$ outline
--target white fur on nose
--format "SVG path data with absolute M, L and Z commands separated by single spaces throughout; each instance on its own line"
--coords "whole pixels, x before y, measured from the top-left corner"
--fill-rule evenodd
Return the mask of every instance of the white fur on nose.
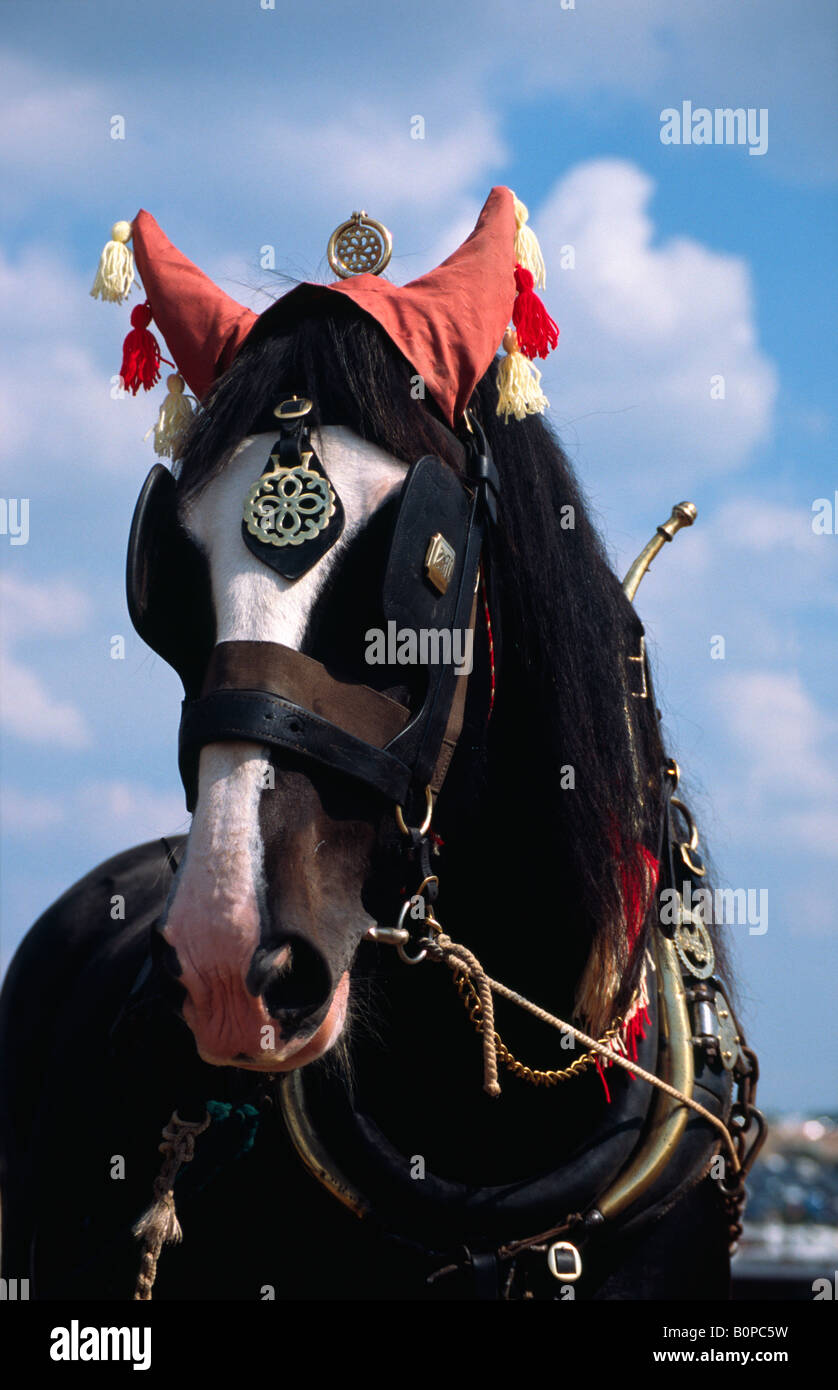
M 164 933 L 177 953 L 188 998 L 183 1011 L 205 1060 L 221 1063 L 245 1054 L 269 1066 L 273 1049 L 264 1049 L 264 1027 L 272 1023 L 260 998 L 249 995 L 244 982 L 260 936 L 260 909 L 265 895 L 264 852 L 259 823 L 259 803 L 270 763 L 268 750 L 248 742 L 207 745 L 201 752 L 197 806 Z M 294 582 L 286 580 L 251 554 L 241 538 L 242 505 L 248 488 L 266 467 L 275 433 L 244 439 L 218 476 L 182 517 L 188 532 L 208 556 L 219 641 L 269 641 L 299 648 L 314 603 L 339 555 L 368 519 L 404 481 L 405 466 L 340 426 L 314 432 L 314 447 L 344 505 L 345 527 L 341 538 L 310 571 Z
M 269 764 L 262 751 L 249 743 L 212 744 L 202 750 L 199 768 L 200 793 L 176 891 L 168 913 L 163 935 L 175 949 L 181 969 L 180 982 L 189 994 L 183 1013 L 193 1030 L 201 1054 L 208 1059 L 259 1055 L 264 1039 L 262 1028 L 271 1022 L 261 998 L 250 995 L 245 983 L 255 949 L 259 946 L 261 918 L 260 905 L 264 895 L 263 847 L 259 830 L 258 807 Z

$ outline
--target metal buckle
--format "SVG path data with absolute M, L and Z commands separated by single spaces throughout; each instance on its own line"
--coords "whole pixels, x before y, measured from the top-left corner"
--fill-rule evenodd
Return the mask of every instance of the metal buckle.
M 679 842 L 678 847 L 685 866 L 698 877 L 704 877 L 707 871 L 702 862 L 696 863 L 692 856 L 696 853 L 699 843 L 698 831 L 693 816 L 685 804 L 678 798 L 673 795 L 671 799 L 671 805 L 681 813 L 689 833 L 689 840 L 685 842 Z
M 547 1260 L 548 1268 L 553 1277 L 563 1283 L 572 1283 L 578 1280 L 582 1274 L 582 1262 L 581 1255 L 577 1247 L 568 1241 L 556 1241 L 550 1247 L 547 1254 Z M 574 1265 L 573 1271 L 569 1273 L 559 1270 L 557 1262 L 559 1253 L 568 1253 L 572 1256 Z
M 433 814 L 433 794 L 430 784 L 425 788 L 426 808 L 424 819 L 418 829 L 418 833 L 422 836 L 426 835 L 430 827 Z M 399 830 L 406 836 L 411 833 L 405 821 L 402 806 L 396 805 L 395 816 Z
M 300 418 L 308 414 L 313 408 L 311 399 L 293 396 L 287 400 L 279 403 L 273 410 L 273 414 L 279 419 L 283 421 Z

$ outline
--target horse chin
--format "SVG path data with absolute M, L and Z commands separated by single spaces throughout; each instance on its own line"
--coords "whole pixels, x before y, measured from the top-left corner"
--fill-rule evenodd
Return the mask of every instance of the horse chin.
M 205 1052 L 198 1048 L 199 1055 L 204 1062 L 214 1066 L 231 1066 L 244 1070 L 273 1073 L 288 1072 L 309 1064 L 325 1054 L 337 1041 L 345 1024 L 349 993 L 349 972 L 345 971 L 339 981 L 326 1016 L 312 1036 L 296 1036 L 277 1049 L 267 1050 L 257 1056 L 245 1057 L 218 1057 Z

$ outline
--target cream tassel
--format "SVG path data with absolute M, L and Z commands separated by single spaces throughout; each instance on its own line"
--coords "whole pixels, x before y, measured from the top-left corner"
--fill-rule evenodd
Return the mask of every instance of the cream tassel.
M 168 391 L 160 410 L 157 422 L 146 432 L 145 439 L 154 431 L 154 448 L 158 456 L 177 459 L 194 416 L 193 402 L 195 398 L 184 394 L 184 381 L 180 374 L 170 374 L 167 380 Z
M 134 278 L 134 262 L 133 253 L 127 243 L 131 236 L 132 230 L 131 224 L 125 221 L 118 221 L 112 228 L 112 238 L 103 249 L 93 286 L 90 292 L 91 296 L 109 302 L 122 303 L 126 298 L 132 286 Z
M 498 371 L 498 394 L 497 415 L 503 415 L 506 423 L 510 414 L 517 420 L 523 420 L 527 414 L 543 413 L 550 405 L 540 386 L 542 374 L 528 358 L 518 350 L 515 330 L 509 330 L 503 339 L 503 346 L 508 355 L 502 359 Z
M 526 225 L 529 215 L 527 207 L 513 194 L 516 229 L 516 234 L 514 251 L 517 263 L 532 273 L 535 288 L 544 288 L 546 284 L 546 269 L 538 239 L 532 229 Z

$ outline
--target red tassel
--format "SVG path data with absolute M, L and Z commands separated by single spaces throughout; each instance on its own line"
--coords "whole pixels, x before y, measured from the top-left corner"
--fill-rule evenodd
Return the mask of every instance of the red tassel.
M 124 388 L 136 395 L 140 387 L 149 390 L 160 381 L 161 350 L 154 336 L 147 328 L 153 314 L 147 300 L 143 305 L 136 306 L 131 313 L 132 329 L 124 340 L 121 373 Z
M 519 349 L 532 361 L 536 356 L 546 358 L 548 352 L 556 347 L 560 330 L 534 291 L 534 281 L 532 273 L 520 265 L 515 266 L 515 279 L 518 292 L 513 307 L 513 321 L 516 330 Z

